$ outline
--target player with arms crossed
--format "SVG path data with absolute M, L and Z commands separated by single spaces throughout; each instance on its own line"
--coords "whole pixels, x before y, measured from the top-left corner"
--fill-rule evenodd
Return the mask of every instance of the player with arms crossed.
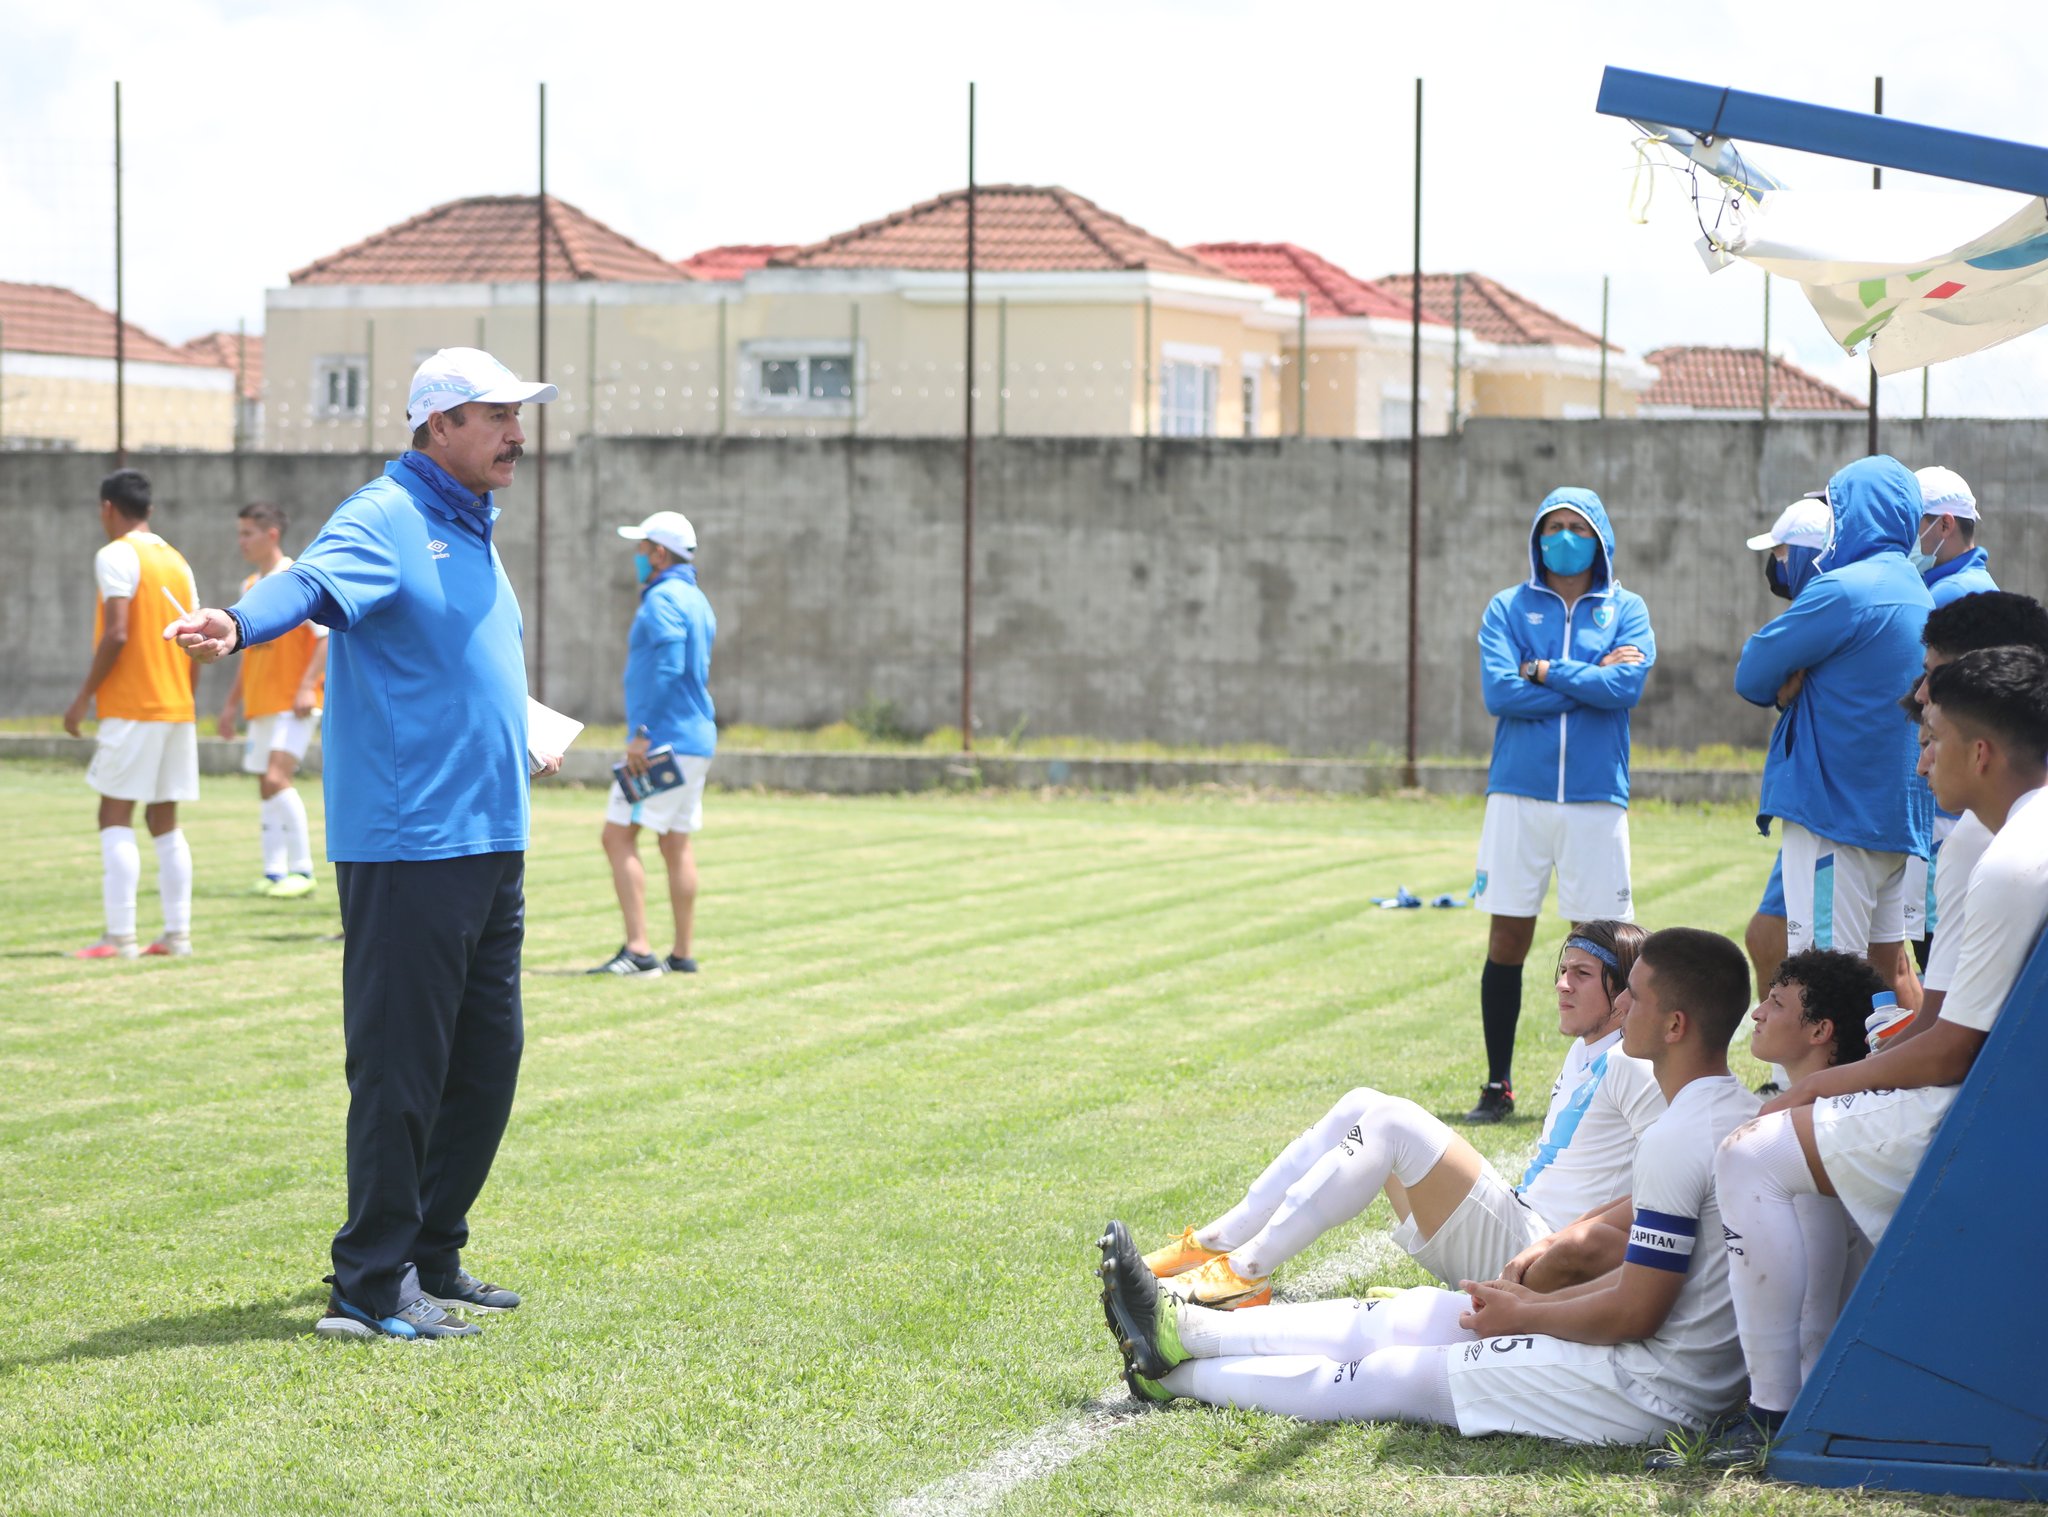
M 247 722 L 243 771 L 259 776 L 263 876 L 249 893 L 281 899 L 302 898 L 314 890 L 310 834 L 305 806 L 293 782 L 319 721 L 330 629 L 308 620 L 273 641 L 250 647 L 239 665 L 218 722 L 220 737 L 232 740 L 236 734 L 235 712 L 239 706 Z M 238 512 L 238 548 L 255 570 L 241 585 L 244 596 L 263 578 L 289 568 L 293 561 L 279 546 L 287 520 L 280 507 L 259 501 Z
M 1583 1229 L 1560 1240 L 1553 1230 L 1604 1210 L 1626 1190 L 1637 1138 L 1665 1108 L 1650 1066 L 1619 1050 L 1629 973 L 1645 934 L 1632 924 L 1603 919 L 1577 925 L 1560 951 L 1556 979 L 1559 1031 L 1573 1040 L 1555 1084 L 1541 1142 L 1518 1187 L 1511 1188 L 1468 1141 L 1414 1102 L 1361 1087 L 1350 1092 L 1270 1163 L 1236 1207 L 1147 1257 L 1147 1266 L 1160 1276 L 1177 1276 L 1170 1290 L 1183 1299 L 1214 1308 L 1254 1305 L 1270 1300 L 1269 1275 L 1325 1233 L 1364 1213 L 1384 1191 L 1399 1220 L 1394 1239 L 1438 1279 L 1493 1278 L 1524 1253 L 1542 1257 L 1535 1283 L 1546 1288 L 1584 1278 L 1573 1262 Z
M 1119 1338 L 1133 1395 L 1158 1401 L 1181 1397 L 1317 1420 L 1405 1420 L 1452 1426 L 1470 1437 L 1507 1431 L 1586 1443 L 1639 1441 L 1705 1425 L 1740 1399 L 1742 1375 L 1712 1180 L 1712 1154 L 1725 1133 L 1755 1113 L 1757 1101 L 1728 1071 L 1725 1051 L 1749 1004 L 1749 972 L 1742 951 L 1716 934 L 1676 927 L 1649 936 L 1631 973 L 1622 1049 L 1649 1062 L 1670 1105 L 1640 1140 L 1633 1171 L 1634 1214 L 1623 1263 L 1598 1279 L 1545 1295 L 1513 1281 L 1464 1282 L 1461 1292 L 1412 1291 L 1386 1302 L 1329 1301 L 1226 1314 L 1175 1303 L 1146 1271 L 1120 1222 L 1103 1241 L 1104 1302 Z

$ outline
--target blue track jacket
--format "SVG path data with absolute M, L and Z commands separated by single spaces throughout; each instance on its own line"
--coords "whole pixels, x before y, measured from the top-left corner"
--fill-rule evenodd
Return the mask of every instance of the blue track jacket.
M 1837 473 L 1828 485 L 1834 523 L 1831 542 L 1819 560 L 1820 572 L 1785 610 L 1746 641 L 1734 676 L 1737 693 L 1757 706 L 1773 706 L 1777 691 L 1794 672 L 1805 671 L 1802 689 L 1778 719 L 1764 769 L 1758 825 L 1766 833 L 1773 817 L 1797 823 L 1829 841 L 1875 850 L 1926 855 L 1930 844 L 1930 808 L 1916 802 L 1910 783 L 1918 739 L 1895 705 L 1921 669 L 1921 632 L 1933 600 L 1907 557 L 1922 510 L 1916 478 L 1897 459 L 1877 456 L 1858 460 Z
M 1972 594 L 1995 591 L 1999 588 L 1988 571 L 1988 554 L 1983 547 L 1974 547 L 1969 551 L 1926 571 L 1924 577 L 1935 607 L 1939 608 Z
M 263 578 L 231 609 L 247 642 L 267 641 L 308 618 L 331 628 L 323 729 L 327 855 L 336 862 L 429 860 L 527 848 L 528 832 L 527 688 L 521 611 L 491 538 L 498 511 L 488 494 L 479 499 L 423 454 L 410 451 L 345 500 L 289 569 Z
M 678 755 L 713 756 L 716 746 L 715 710 L 707 686 L 717 622 L 709 601 L 698 587 L 694 567 L 683 563 L 664 570 L 643 588 L 639 607 L 632 624 L 624 676 L 624 696 L 629 735 L 645 727 L 652 747 L 670 745 Z
M 1483 699 L 1496 724 L 1487 791 L 1559 802 L 1606 802 L 1626 807 L 1629 798 L 1630 718 L 1655 659 L 1654 637 L 1644 599 L 1621 586 L 1614 572 L 1615 541 L 1607 512 L 1594 491 L 1567 487 L 1551 491 L 1533 516 L 1529 534 L 1530 578 L 1497 594 L 1486 607 L 1479 634 Z M 1562 506 L 1575 510 L 1593 526 L 1598 542 L 1591 589 L 1569 609 L 1544 578 L 1536 529 L 1545 515 Z M 1644 654 L 1645 663 L 1599 668 L 1599 659 L 1620 645 L 1633 645 Z M 1519 666 L 1534 658 L 1551 660 L 1544 684 L 1522 678 Z

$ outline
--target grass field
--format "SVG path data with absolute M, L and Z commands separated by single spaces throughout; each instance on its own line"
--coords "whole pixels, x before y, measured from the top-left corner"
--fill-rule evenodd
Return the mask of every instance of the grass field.
M 965 796 L 850 800 L 714 794 L 707 805 L 698 976 L 623 983 L 571 977 L 618 943 L 593 791 L 541 790 L 528 869 L 527 1046 L 521 1093 L 467 1261 L 529 1299 L 475 1342 L 424 1347 L 324 1343 L 311 1335 L 342 1195 L 339 957 L 330 887 L 306 903 L 242 898 L 256 865 L 253 787 L 213 780 L 186 818 L 199 873 L 193 959 L 105 965 L 59 957 L 100 931 L 92 800 L 76 769 L 0 764 L 0 808 L 12 848 L 0 949 L 0 1513 L 848 1512 L 882 1510 L 984 1461 L 1103 1394 L 1117 1367 L 1094 1297 L 1092 1238 L 1113 1213 L 1149 1238 L 1220 1210 L 1270 1154 L 1352 1083 L 1383 1084 L 1446 1114 L 1464 1110 L 1480 1077 L 1475 999 L 1484 921 L 1469 911 L 1375 912 L 1364 900 L 1402 883 L 1426 896 L 1468 885 L 1479 811 L 1471 802 Z M 1634 1450 L 1585 1451 L 1387 1426 L 1322 1427 L 1187 1407 L 1138 1416 L 1095 1449 L 1007 1493 L 999 1512 L 1882 1512 L 2014 1509 L 1826 1493 L 1704 1476 L 1643 1477 Z M 1740 931 L 1770 856 L 1736 813 L 1638 809 L 1636 887 L 1646 920 Z M 1517 1073 L 1533 1115 L 1562 1052 L 1534 969 Z M 1535 1116 L 1476 1136 L 1506 1162 L 1534 1143 Z M 1385 1222 L 1384 1208 L 1298 1263 L 1328 1265 Z M 142 933 L 158 930 L 152 868 L 145 868 Z M 1373 1278 L 1421 1283 L 1408 1265 Z

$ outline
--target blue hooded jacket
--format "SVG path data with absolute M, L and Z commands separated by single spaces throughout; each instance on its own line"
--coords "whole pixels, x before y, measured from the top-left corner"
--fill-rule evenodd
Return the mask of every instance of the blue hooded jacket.
M 1918 481 L 1897 459 L 1877 455 L 1848 464 L 1828 484 L 1834 527 L 1817 575 L 1785 610 L 1746 641 L 1734 676 L 1737 693 L 1755 705 L 1773 706 L 1778 689 L 1796 672 L 1805 671 L 1802 687 L 1777 722 L 1764 770 L 1758 825 L 1766 833 L 1773 817 L 1796 823 L 1830 841 L 1873 850 L 1927 855 L 1931 817 L 1915 800 L 1909 782 L 1916 759 L 1917 738 L 1895 704 L 1920 671 L 1921 633 L 1933 600 L 1907 557 L 1922 512 Z
M 1553 490 L 1536 510 L 1529 532 L 1530 579 L 1497 593 L 1486 608 L 1479 633 L 1483 698 L 1489 712 L 1497 718 L 1487 791 L 1559 802 L 1604 802 L 1626 807 L 1629 797 L 1630 717 L 1655 658 L 1654 636 L 1644 600 L 1621 586 L 1614 572 L 1615 539 L 1606 510 L 1594 491 L 1569 487 Z M 1597 542 L 1591 589 L 1569 608 L 1544 578 L 1537 529 L 1545 515 L 1563 506 L 1574 510 L 1593 526 Z M 1599 667 L 1600 658 L 1621 645 L 1634 645 L 1644 656 L 1644 663 Z M 1524 661 L 1550 660 L 1544 684 L 1521 677 Z
M 1972 594 L 1994 591 L 1999 589 L 1988 570 L 1988 554 L 1983 547 L 1974 547 L 1970 551 L 1927 570 L 1924 576 L 1935 606 L 1939 608 Z
M 641 602 L 631 626 L 623 684 L 629 734 L 646 727 L 651 747 L 671 746 L 678 755 L 713 756 L 716 748 L 715 709 L 707 687 L 717 621 L 707 597 L 699 590 L 694 565 L 677 563 L 653 578 L 641 591 Z

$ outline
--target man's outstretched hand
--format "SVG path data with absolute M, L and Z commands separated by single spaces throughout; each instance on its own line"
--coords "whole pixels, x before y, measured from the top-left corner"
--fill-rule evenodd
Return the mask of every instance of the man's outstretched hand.
M 203 608 L 171 622 L 163 630 L 165 640 L 173 640 L 198 663 L 210 663 L 234 651 L 238 634 L 236 625 L 223 609 Z

